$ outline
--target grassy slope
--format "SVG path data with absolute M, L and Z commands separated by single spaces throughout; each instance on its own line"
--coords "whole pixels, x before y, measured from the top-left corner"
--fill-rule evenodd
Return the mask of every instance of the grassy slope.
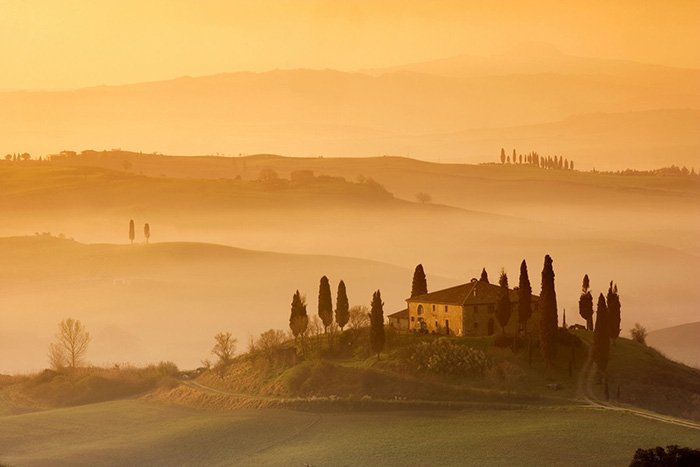
M 669 357 L 700 369 L 700 342 L 698 338 L 700 335 L 700 322 L 694 322 L 668 328 L 660 329 L 650 332 L 647 341 L 650 345 L 659 350 Z
M 636 447 L 672 444 L 700 447 L 695 431 L 630 416 L 579 408 L 494 410 L 490 409 L 472 409 L 468 411 L 344 413 L 323 414 L 277 410 L 244 410 L 229 412 L 209 412 L 140 401 L 121 401 L 0 418 L 0 461 L 21 465 L 172 465 L 176 464 L 219 465 L 243 464 L 252 465 L 329 465 L 333 464 L 368 465 L 424 465 L 469 464 L 489 466 L 526 465 L 576 465 L 618 466 L 629 462 Z

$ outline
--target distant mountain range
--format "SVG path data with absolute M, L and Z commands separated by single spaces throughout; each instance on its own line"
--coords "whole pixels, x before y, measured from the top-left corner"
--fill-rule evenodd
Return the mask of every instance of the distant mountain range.
M 434 160 L 475 162 L 495 160 L 502 146 L 525 152 L 533 150 L 576 158 L 581 168 L 648 168 L 671 164 L 694 165 L 700 146 L 700 71 L 621 61 L 572 57 L 547 48 L 532 46 L 488 58 L 465 56 L 360 73 L 325 70 L 281 70 L 262 73 L 234 73 L 121 86 L 103 86 L 72 91 L 0 93 L 0 151 L 42 154 L 67 150 L 122 148 L 180 154 L 277 153 L 291 155 L 363 155 L 396 154 Z

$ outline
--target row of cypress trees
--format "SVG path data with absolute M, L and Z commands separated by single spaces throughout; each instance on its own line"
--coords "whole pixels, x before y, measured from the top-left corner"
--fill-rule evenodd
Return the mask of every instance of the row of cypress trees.
M 341 279 L 337 289 L 335 313 L 334 313 L 329 279 L 324 275 L 320 280 L 318 298 L 318 315 L 324 326 L 324 333 L 328 333 L 328 329 L 332 326 L 335 316 L 335 322 L 342 331 L 347 324 L 350 317 L 346 285 Z M 370 342 L 372 350 L 379 356 L 384 347 L 385 340 L 384 327 L 384 313 L 380 290 L 373 292 L 370 314 Z M 309 321 L 305 299 L 297 289 L 292 298 L 289 326 L 295 339 L 304 336 L 307 330 Z

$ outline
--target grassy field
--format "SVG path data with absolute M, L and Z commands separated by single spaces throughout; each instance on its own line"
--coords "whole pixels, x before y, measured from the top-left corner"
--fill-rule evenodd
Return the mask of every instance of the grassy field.
M 488 466 L 535 465 L 570 466 L 581 465 L 614 466 L 625 465 L 638 447 L 672 444 L 700 447 L 697 431 L 627 415 L 582 408 L 475 409 L 453 412 L 395 411 L 390 412 L 320 413 L 279 410 L 243 410 L 227 412 L 210 412 L 135 400 L 126 400 L 12 416 L 0 417 L 0 461 L 14 465 L 241 465 L 449 465 L 462 464 Z

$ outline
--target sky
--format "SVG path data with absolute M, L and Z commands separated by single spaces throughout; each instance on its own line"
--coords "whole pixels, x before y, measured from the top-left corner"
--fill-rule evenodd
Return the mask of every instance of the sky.
M 3 70 L 0 74 L 0 90 L 23 89 L 65 89 L 106 84 L 120 84 L 239 71 L 262 71 L 284 68 L 331 68 L 345 71 L 415 62 L 463 54 L 486 55 L 503 52 L 524 42 L 546 42 L 571 55 L 616 58 L 700 69 L 700 1 L 555 1 L 507 0 L 496 2 L 466 1 L 366 0 L 347 2 L 331 0 L 197 0 L 0 0 L 0 54 Z

